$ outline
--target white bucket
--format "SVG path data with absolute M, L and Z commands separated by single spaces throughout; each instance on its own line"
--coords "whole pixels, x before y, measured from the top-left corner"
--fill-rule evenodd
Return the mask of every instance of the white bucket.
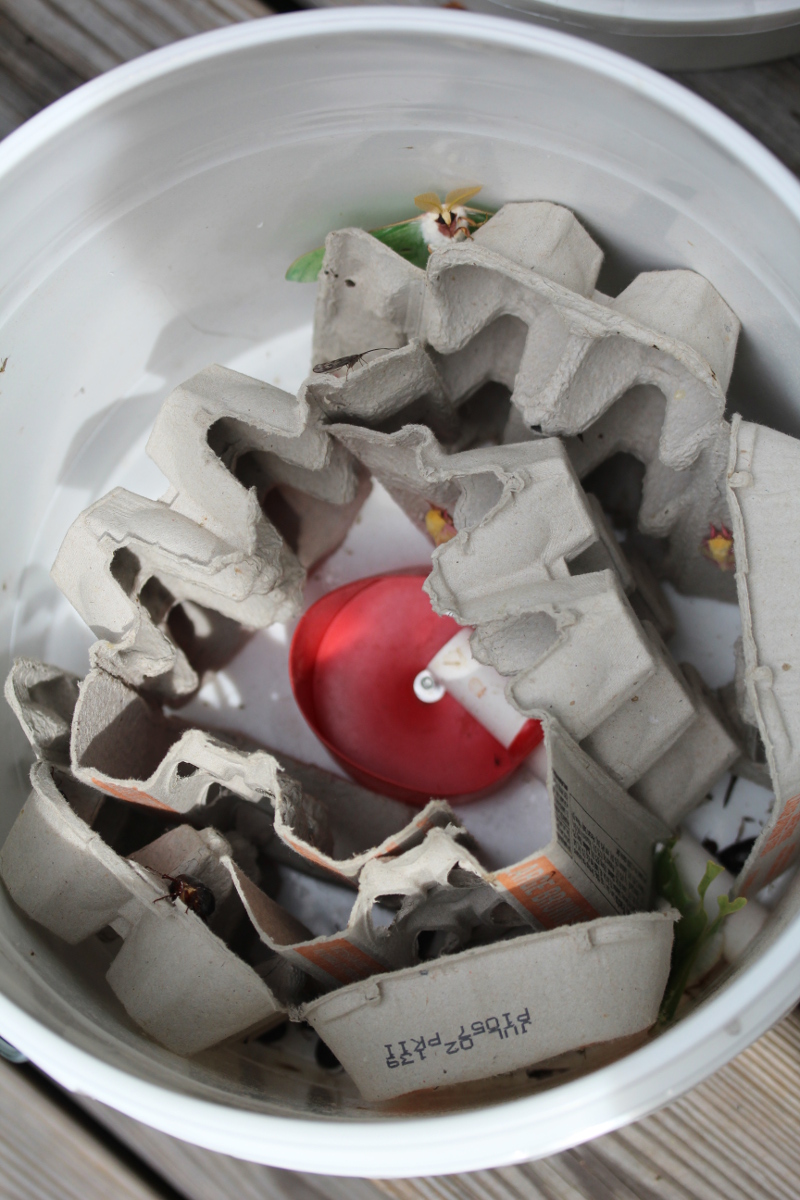
M 162 483 L 143 455 L 144 437 L 162 398 L 177 383 L 213 360 L 250 369 L 292 388 L 301 373 L 315 289 L 282 281 L 287 263 L 343 224 L 373 226 L 404 216 L 415 193 L 481 182 L 487 206 L 525 197 L 554 200 L 573 208 L 609 254 L 602 289 L 615 293 L 641 268 L 691 267 L 711 279 L 745 327 L 731 395 L 748 415 L 797 434 L 800 425 L 800 186 L 771 156 L 731 122 L 673 83 L 609 52 L 535 27 L 450 11 L 347 10 L 272 18 L 179 43 L 112 72 L 59 102 L 0 145 L 0 359 L 9 357 L 0 381 L 0 483 L 5 524 L 0 553 L 3 664 L 20 652 L 83 668 L 87 641 L 49 580 L 48 567 L 68 524 L 87 503 L 119 481 L 157 495 Z M 59 1081 L 169 1133 L 221 1152 L 283 1167 L 338 1174 L 396 1176 L 467 1171 L 550 1154 L 646 1114 L 711 1073 L 779 1018 L 800 995 L 800 888 L 792 888 L 748 957 L 719 991 L 663 1037 L 596 1073 L 541 1093 L 487 1082 L 479 1105 L 444 1096 L 433 1114 L 406 1105 L 401 1116 L 361 1101 L 346 1077 L 289 1063 L 271 1048 L 214 1050 L 189 1061 L 169 1054 L 134 1029 L 103 983 L 88 947 L 69 950 L 23 920 L 2 895 L 0 1033 Z M 4 838 L 27 792 L 28 749 L 7 707 L 1 706 L 3 784 L 0 838 Z
M 796 0 L 679 0 L 469 0 L 465 7 L 474 12 L 514 17 L 583 37 L 662 69 L 679 70 L 716 69 L 768 61 L 796 54 L 800 49 L 800 9 Z M 438 0 L 389 0 L 393 3 L 438 6 Z M 338 6 L 342 0 L 313 0 L 318 7 Z M 348 4 L 364 4 L 368 0 L 343 0 Z

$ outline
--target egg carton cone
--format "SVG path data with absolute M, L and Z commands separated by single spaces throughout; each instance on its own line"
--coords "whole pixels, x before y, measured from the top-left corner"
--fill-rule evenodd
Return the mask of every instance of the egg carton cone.
M 729 528 L 723 472 L 727 461 L 728 428 L 722 415 L 739 332 L 739 321 L 708 281 L 690 270 L 643 272 L 616 299 L 593 288 L 603 256 L 579 222 L 567 209 L 543 201 L 507 204 L 468 240 L 437 250 L 429 258 L 427 273 L 404 262 L 362 231 L 342 230 L 328 236 L 328 253 L 315 311 L 315 362 L 387 347 L 400 348 L 413 358 L 422 348 L 435 367 L 435 383 L 425 385 L 418 373 L 416 389 L 409 391 L 407 372 L 393 397 L 384 385 L 399 348 L 379 368 L 374 359 L 323 385 L 322 406 L 331 418 L 346 417 L 384 429 L 389 412 L 396 428 L 422 418 L 434 427 L 443 392 L 456 409 L 491 379 L 506 386 L 519 414 L 505 440 L 530 437 L 531 429 L 570 437 L 582 477 L 617 451 L 637 455 L 647 466 L 640 530 L 654 537 L 670 537 L 670 550 L 662 569 L 684 590 L 733 599 L 732 564 L 714 559 L 706 551 L 711 529 Z
M 735 682 L 718 689 L 717 697 L 727 725 L 732 731 L 740 747 L 740 755 L 731 768 L 732 774 L 743 777 L 771 791 L 772 785 L 770 771 L 766 759 L 765 749 L 757 724 L 743 720 Z
M 176 607 L 187 601 L 253 630 L 294 615 L 301 605 L 302 568 L 277 534 L 263 526 L 264 542 L 251 554 L 222 541 L 217 535 L 158 501 L 152 501 L 118 488 L 87 509 L 70 527 L 51 570 L 54 581 L 99 639 L 90 650 L 91 665 L 102 667 L 134 686 L 147 688 L 175 702 L 195 694 L 201 679 L 172 631 L 169 621 Z
M 742 755 L 742 745 L 717 698 L 691 663 L 680 665 L 680 674 L 694 702 L 694 710 L 692 720 L 671 746 L 645 773 L 640 775 L 630 788 L 631 794 L 673 828 L 677 828 L 685 817 L 702 802 L 716 782 L 739 761 Z
M 37 661 L 22 658 L 14 661 L 5 682 L 4 691 L 5 698 L 18 720 L 38 759 L 68 768 L 70 762 L 69 742 L 73 714 L 78 697 L 79 677 L 60 668 Z
M 513 931 L 544 928 L 649 909 L 653 899 L 652 867 L 656 843 L 669 838 L 669 829 L 635 802 L 591 761 L 556 723 L 544 717 L 548 791 L 554 835 L 549 845 L 494 874 L 486 871 L 475 856 L 455 839 L 464 832 L 451 825 L 430 829 L 418 845 L 374 857 L 361 868 L 357 897 L 347 927 L 333 936 L 314 938 L 231 865 L 230 869 L 245 908 L 266 947 L 331 989 L 388 969 L 400 969 L 417 961 L 426 946 L 428 955 L 455 954 L 474 941 L 495 941 Z M 397 913 L 387 926 L 374 924 L 375 906 L 389 904 Z
M 744 907 L 726 916 L 717 934 L 703 946 L 692 969 L 687 986 L 699 981 L 721 962 L 733 964 L 740 960 L 769 919 L 770 911 L 751 896 Z M 682 885 L 689 896 L 696 897 L 698 886 L 704 877 L 710 860 L 709 852 L 685 830 L 681 830 L 677 838 L 671 843 L 670 852 Z M 723 868 L 707 886 L 703 899 L 703 904 L 709 924 L 719 917 L 718 899 L 735 894 L 736 881 L 730 872 Z
M 666 397 L 655 385 L 635 385 L 578 437 L 565 438 L 565 445 L 578 476 L 585 481 L 604 463 L 618 454 L 630 456 L 627 464 L 618 460 L 612 487 L 618 493 L 620 474 L 635 461 L 642 464 L 644 472 L 636 510 L 624 514 L 624 518 L 641 533 L 653 538 L 669 538 L 669 549 L 659 569 L 683 591 L 733 602 L 736 598 L 732 555 L 722 554 L 715 559 L 707 546 L 712 529 L 730 529 L 725 479 L 729 448 L 730 426 L 721 418 L 715 432 L 710 432 L 692 463 L 679 471 L 664 463 L 659 455 L 660 437 L 666 413 Z M 631 491 L 639 492 L 639 480 L 631 476 Z
M 669 827 L 625 792 L 569 735 L 556 720 L 540 712 L 544 730 L 547 767 L 544 780 L 550 797 L 552 838 L 548 845 L 495 873 L 494 878 L 506 891 L 509 904 L 533 916 L 545 929 L 604 916 L 650 910 L 653 900 L 653 862 L 656 845 L 670 839 Z
M 358 893 L 347 927 L 331 936 L 314 938 L 283 917 L 282 910 L 232 866 L 231 872 L 245 908 L 265 945 L 327 988 L 339 987 L 384 970 L 408 967 L 425 955 L 456 954 L 473 943 L 488 942 L 531 928 L 538 929 L 649 909 L 653 899 L 654 846 L 670 836 L 668 827 L 630 798 L 552 721 L 544 717 L 547 764 L 546 783 L 551 810 L 552 839 L 546 846 L 501 870 L 489 873 L 464 841 L 464 830 L 452 824 L 429 828 L 419 840 L 385 848 L 361 866 Z M 389 923 L 375 924 L 375 905 L 394 910 Z
M 325 242 L 325 253 L 317 292 L 314 324 L 313 363 L 320 363 L 380 346 L 400 347 L 419 335 L 426 284 L 426 272 L 408 262 L 364 230 L 352 228 L 329 232 Z
M 137 861 L 120 857 L 74 811 L 61 792 L 53 766 L 39 762 L 31 770 L 32 791 L 0 852 L 0 875 L 14 901 L 30 917 L 72 946 L 110 925 L 124 940 L 107 974 L 108 982 L 132 1018 L 153 1038 L 177 1053 L 190 1054 L 250 1028 L 265 1026 L 285 1013 L 258 975 L 180 901 L 160 900 L 166 893 L 161 868 L 176 876 L 188 864 L 219 883 L 218 863 L 210 870 L 210 860 L 229 847 L 213 830 L 196 836 L 207 853 L 187 844 L 190 837 L 183 829 L 169 832 L 155 844 L 138 852 Z
M 643 626 L 655 665 L 655 672 L 583 741 L 583 748 L 624 788 L 629 788 L 662 758 L 671 758 L 672 748 L 697 720 L 698 709 L 682 675 L 653 627 L 644 621 Z M 724 773 L 724 765 L 716 777 Z
M 382 1101 L 421 1089 L 466 1082 L 532 1066 L 562 1052 L 629 1035 L 648 1028 L 655 1021 L 669 971 L 675 911 L 606 918 L 525 935 L 349 985 L 306 1005 L 301 1014 L 331 1049 L 368 1101 Z
M 739 604 L 742 617 L 742 669 L 740 677 L 746 700 L 744 720 L 756 719 L 775 794 L 774 806 L 738 879 L 738 891 L 751 896 L 781 874 L 796 860 L 800 847 L 800 626 L 797 616 L 796 558 L 790 536 L 800 517 L 800 441 L 736 416 L 733 422 L 728 481 Z
M 155 502 L 118 488 L 92 505 L 72 524 L 52 568 L 53 579 L 100 639 L 91 650 L 91 660 L 136 687 L 146 687 L 178 703 L 196 692 L 204 667 L 220 664 L 241 646 L 241 633 L 288 619 L 300 610 L 305 570 L 340 545 L 369 491 L 369 482 L 343 448 L 322 428 L 316 411 L 288 393 L 222 367 L 212 366 L 194 376 L 166 398 L 148 442 L 147 451 L 172 485 L 163 498 Z M 272 510 L 283 533 L 265 515 Z
M 59 789 L 54 767 L 39 761 L 31 769 L 32 790 L 0 851 L 0 875 L 13 899 L 28 915 L 67 942 L 75 945 L 114 922 L 122 926 L 165 891 L 161 880 L 119 856 L 72 808 Z

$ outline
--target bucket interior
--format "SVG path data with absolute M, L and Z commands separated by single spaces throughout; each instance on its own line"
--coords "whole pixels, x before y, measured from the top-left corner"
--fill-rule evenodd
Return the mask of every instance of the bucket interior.
M 322 242 L 328 230 L 353 225 L 368 228 L 413 215 L 413 195 L 481 183 L 484 205 L 539 198 L 571 207 L 607 253 L 598 287 L 615 295 L 641 270 L 686 266 L 709 279 L 740 318 L 743 327 L 730 394 L 731 409 L 795 435 L 800 434 L 800 222 L 783 194 L 784 176 L 753 146 L 749 164 L 712 132 L 715 118 L 694 126 L 679 110 L 672 84 L 639 86 L 634 66 L 609 71 L 604 53 L 546 34 L 478 39 L 455 13 L 451 31 L 330 25 L 316 36 L 282 35 L 296 23 L 203 39 L 203 53 L 169 51 L 100 81 L 13 137 L 0 154 L 0 358 L 8 361 L 0 380 L 0 487 L 6 520 L 0 546 L 0 670 L 21 654 L 84 673 L 91 636 L 51 582 L 48 571 L 68 526 L 86 506 L 117 484 L 156 498 L 168 485 L 143 450 L 162 399 L 180 382 L 214 361 L 294 391 L 308 372 L 315 287 L 283 280 L 290 261 Z M 295 1028 L 282 1040 L 229 1044 L 184 1060 L 153 1043 L 133 1025 L 103 980 L 110 952 L 96 939 L 71 949 L 25 919 L 0 888 L 0 991 L 44 1025 L 108 1064 L 175 1091 L 253 1112 L 356 1122 L 473 1108 L 559 1086 L 559 1079 L 517 1074 L 384 1106 L 364 1102 L 346 1076 L 319 1065 L 313 1035 Z M 286 633 L 261 631 L 216 686 L 215 718 L 302 758 L 334 766 L 285 695 Z M 362 575 L 419 564 L 421 548 L 374 501 L 374 533 L 359 535 L 364 557 L 348 568 Z M 2 705 L 0 840 L 4 839 L 28 792 L 29 748 L 9 709 Z M 707 653 L 715 684 L 732 675 L 736 610 Z M 589 1059 L 590 1068 L 630 1047 L 615 1047 Z M 784 920 L 795 911 L 793 890 L 781 902 Z M 397 540 L 379 537 L 384 516 Z

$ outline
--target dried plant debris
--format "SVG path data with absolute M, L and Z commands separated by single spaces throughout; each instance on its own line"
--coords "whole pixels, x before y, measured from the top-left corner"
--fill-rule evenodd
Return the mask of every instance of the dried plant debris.
M 289 1021 L 308 1021 L 371 1101 L 538 1064 L 596 1042 L 636 1035 L 678 1014 L 682 996 L 721 961 L 736 962 L 768 918 L 753 895 L 795 861 L 800 850 L 800 731 L 794 562 L 784 538 L 800 519 L 800 442 L 724 413 L 740 322 L 711 284 L 691 270 L 643 271 L 615 298 L 596 291 L 603 252 L 569 210 L 545 201 L 509 203 L 495 213 L 469 206 L 476 187 L 416 196 L 421 215 L 380 230 L 340 229 L 289 268 L 288 279 L 318 281 L 311 371 L 296 396 L 217 365 L 176 387 L 162 407 L 146 449 L 170 483 L 159 501 L 118 489 L 94 502 L 67 531 L 52 576 L 96 634 L 85 679 L 29 659 L 14 663 L 5 694 L 35 752 L 31 792 L 0 855 L 0 874 L 19 908 L 71 945 L 96 936 L 107 940 L 108 982 L 136 1025 L 181 1055 Z M 551 833 L 519 860 L 493 864 L 442 799 L 416 809 L 232 733 L 198 727 L 175 712 L 261 629 L 301 612 L 305 574 L 341 546 L 375 479 L 430 541 L 432 566 L 424 587 L 434 610 L 462 624 L 472 658 L 502 683 L 515 720 L 541 720 L 546 741 L 530 761 Z M 713 694 L 693 665 L 674 661 L 667 644 L 676 626 L 662 580 L 684 592 L 739 603 L 744 628 L 730 685 Z M 775 789 L 775 806 L 761 833 L 722 850 L 729 872 L 679 826 L 729 770 Z

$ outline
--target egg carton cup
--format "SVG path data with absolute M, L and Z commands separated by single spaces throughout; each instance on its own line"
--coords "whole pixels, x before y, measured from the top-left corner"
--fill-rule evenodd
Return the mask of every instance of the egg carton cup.
M 666 398 L 656 386 L 635 385 L 578 437 L 565 437 L 564 444 L 581 481 L 617 453 L 630 455 L 645 465 L 641 502 L 635 517 L 638 530 L 651 538 L 669 538 L 669 549 L 659 569 L 682 591 L 735 603 L 736 595 L 732 560 L 723 567 L 708 558 L 703 549 L 711 528 L 729 528 L 731 520 L 726 497 L 726 478 L 729 450 L 730 426 L 721 418 L 715 432 L 708 435 L 692 464 L 678 471 L 664 463 L 657 452 L 666 409 Z M 516 438 L 533 436 L 529 430 L 513 425 L 510 435 Z
M 232 1036 L 265 1027 L 283 1017 L 285 1010 L 259 976 L 181 901 L 162 900 L 166 890 L 162 870 L 174 876 L 189 868 L 220 885 L 219 860 L 229 846 L 214 830 L 190 835 L 184 827 L 170 832 L 132 859 L 122 858 L 73 810 L 59 788 L 54 767 L 39 761 L 31 770 L 32 791 L 0 852 L 0 875 L 13 899 L 25 913 L 72 946 L 110 925 L 123 939 L 105 978 L 132 1019 L 162 1045 L 181 1054 L 191 1054 Z
M 166 399 L 147 444 L 147 452 L 172 484 L 163 498 L 155 502 L 118 488 L 91 505 L 70 527 L 52 569 L 53 579 L 99 638 L 90 651 L 90 661 L 137 687 L 149 689 L 177 703 L 196 693 L 204 665 L 220 665 L 241 646 L 241 634 L 294 616 L 301 608 L 305 569 L 340 545 L 369 490 L 369 483 L 340 445 L 331 440 L 315 413 L 292 395 L 223 367 L 211 366 L 185 382 Z M 266 515 L 262 503 L 273 490 L 281 491 L 281 503 L 292 511 L 292 536 L 298 555 Z M 190 634 L 181 638 L 175 629 L 175 608 L 181 609 Z
M 302 1015 L 328 1045 L 368 1100 L 384 1101 L 420 1089 L 462 1083 L 534 1065 L 569 1050 L 623 1037 L 648 1029 L 655 1020 L 669 972 L 675 910 L 596 920 L 529 934 L 356 983 L 315 1000 L 302 1010 Z
M 80 677 L 57 667 L 34 660 L 18 659 L 14 663 L 5 681 L 4 696 L 17 719 L 37 758 L 61 766 L 70 767 L 70 738 L 73 715 L 78 698 Z
M 642 273 L 615 299 L 594 290 L 603 254 L 570 211 L 552 203 L 522 202 L 506 205 L 468 240 L 431 252 L 426 272 L 411 266 L 361 230 L 340 230 L 328 236 L 315 318 L 315 359 L 332 359 L 372 348 L 413 346 L 426 350 L 436 369 L 435 389 L 442 409 L 448 396 L 453 413 L 490 379 L 508 387 L 517 417 L 508 426 L 518 440 L 537 432 L 570 437 L 598 427 L 589 451 L 575 450 L 581 475 L 630 443 L 629 425 L 638 434 L 628 451 L 642 458 L 649 472 L 639 526 L 644 533 L 670 538 L 671 548 L 663 570 L 682 587 L 732 599 L 733 582 L 704 557 L 702 546 L 711 524 L 729 524 L 724 485 L 728 428 L 722 416 L 740 327 L 734 314 L 707 280 L 686 269 Z M 366 381 L 383 382 L 390 362 L 377 359 L 314 391 L 324 410 L 336 420 L 346 416 L 378 427 L 406 405 L 410 414 L 429 403 L 432 390 L 418 374 L 416 389 L 398 389 L 394 400 Z M 618 435 L 607 439 L 606 426 Z
M 385 487 L 422 528 L 432 504 L 450 511 L 457 535 L 433 552 L 433 569 L 425 585 L 434 609 L 476 629 L 471 644 L 474 657 L 508 677 L 506 697 L 525 717 L 546 710 L 626 789 L 655 771 L 643 784 L 641 796 L 652 810 L 672 823 L 700 800 L 740 753 L 718 707 L 672 661 L 648 613 L 669 633 L 671 613 L 650 573 L 640 560 L 631 568 L 597 501 L 584 493 L 561 440 L 550 438 L 448 454 L 425 426 L 409 426 L 392 435 L 353 425 L 333 424 L 330 429 Z M 637 576 L 645 586 L 638 599 L 641 621 L 625 592 L 637 593 Z M 674 758 L 673 769 L 654 770 L 663 757 Z
M 283 1018 L 306 1019 L 304 974 L 325 990 L 343 989 L 372 975 L 401 970 L 418 959 L 421 933 L 441 934 L 443 951 L 468 967 L 473 950 L 458 953 L 469 942 L 493 942 L 512 933 L 525 940 L 525 931 L 592 919 L 597 911 L 639 910 L 651 901 L 653 846 L 665 829 L 612 784 L 552 723 L 548 723 L 548 787 L 562 853 L 554 840 L 546 852 L 503 872 L 488 874 L 468 849 L 454 840 L 464 832 L 454 826 L 431 830 L 417 847 L 370 861 L 362 871 L 357 899 L 348 926 L 339 935 L 317 938 L 269 897 L 232 860 L 228 843 L 216 830 L 177 826 L 125 859 L 115 852 L 66 801 L 53 765 L 40 761 L 32 769 L 33 789 L 0 854 L 0 874 L 14 900 L 31 917 L 73 946 L 109 926 L 123 939 L 107 973 L 107 981 L 133 1020 L 165 1047 L 187 1055 L 231 1037 L 258 1031 Z M 212 921 L 224 917 L 227 899 L 237 897 L 269 956 L 250 965 L 230 951 L 219 935 L 180 901 L 166 898 L 164 877 L 191 874 L 212 889 L 218 902 Z M 374 907 L 389 898 L 401 908 L 388 928 L 373 925 Z M 583 894 L 554 865 L 560 861 Z

